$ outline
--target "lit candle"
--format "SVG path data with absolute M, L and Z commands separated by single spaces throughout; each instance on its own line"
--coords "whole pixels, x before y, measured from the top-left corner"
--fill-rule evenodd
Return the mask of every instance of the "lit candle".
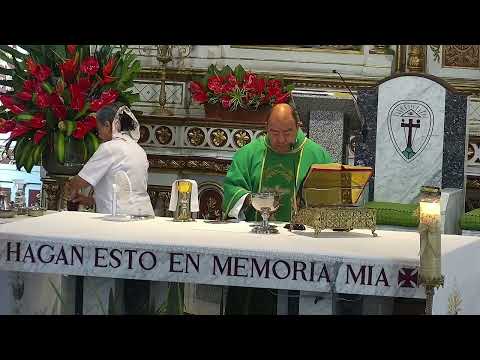
M 441 277 L 441 235 L 440 226 L 441 222 L 440 203 L 440 192 L 436 193 L 427 193 L 420 202 L 420 256 L 420 275 L 423 280 L 428 283 L 437 280 Z

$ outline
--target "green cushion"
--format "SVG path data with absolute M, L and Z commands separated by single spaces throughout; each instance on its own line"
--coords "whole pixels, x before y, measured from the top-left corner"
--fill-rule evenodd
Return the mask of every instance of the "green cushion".
M 417 227 L 419 223 L 418 210 L 418 204 L 404 204 L 384 202 L 377 202 L 368 202 L 365 207 L 378 210 L 376 212 L 376 223 L 379 225 L 386 225 L 410 227 Z
M 463 215 L 461 219 L 460 224 L 461 229 L 466 230 L 475 230 L 480 231 L 480 209 L 475 209 L 473 210 L 468 212 Z

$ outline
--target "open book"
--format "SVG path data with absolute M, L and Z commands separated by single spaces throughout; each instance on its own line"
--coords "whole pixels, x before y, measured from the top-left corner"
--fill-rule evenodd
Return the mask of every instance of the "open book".
M 329 164 L 315 164 L 311 166 L 303 184 L 302 193 L 303 198 L 307 207 L 325 206 L 334 205 L 355 205 L 359 199 L 362 193 L 373 173 L 373 169 L 369 167 L 346 165 L 335 163 Z

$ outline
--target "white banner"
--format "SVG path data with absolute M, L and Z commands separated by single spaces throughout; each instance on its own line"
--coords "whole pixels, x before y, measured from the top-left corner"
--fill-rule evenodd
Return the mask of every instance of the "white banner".
M 0 242 L 0 270 L 63 274 L 72 275 L 123 278 L 218 285 L 330 292 L 333 285 L 336 292 L 342 293 L 397 297 L 424 298 L 424 287 L 418 287 L 418 269 L 411 265 L 376 263 L 361 260 L 349 262 L 341 262 L 329 257 L 324 257 L 308 261 L 292 258 L 269 258 L 249 255 L 241 256 L 227 256 L 223 254 L 187 252 L 169 252 L 141 247 L 110 247 L 88 246 L 45 241 L 29 240 L 22 241 L 5 239 Z

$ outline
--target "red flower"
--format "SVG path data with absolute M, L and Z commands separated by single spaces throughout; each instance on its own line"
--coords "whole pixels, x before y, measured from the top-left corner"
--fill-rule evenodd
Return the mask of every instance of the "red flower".
M 229 93 L 233 91 L 235 87 L 235 85 L 234 85 L 230 82 L 225 82 L 227 83 L 223 84 L 222 89 L 222 93 Z
M 113 58 L 111 58 L 104 67 L 102 71 L 103 77 L 106 77 L 110 75 L 113 70 L 113 69 L 115 65 L 115 59 Z
M 23 84 L 23 91 L 27 92 L 32 93 L 37 90 L 38 84 L 37 86 L 37 82 L 34 80 L 25 80 Z
M 42 91 L 41 91 L 37 94 L 36 101 L 35 99 L 36 104 L 39 108 L 43 109 L 47 108 L 50 104 L 50 97 L 46 92 Z
M 29 58 L 26 59 L 25 64 L 26 67 L 28 72 L 31 72 L 29 73 L 34 74 L 35 73 L 38 66 L 39 65 L 35 63 L 33 59 L 29 57 Z
M 197 102 L 201 104 L 206 102 L 208 101 L 208 97 L 202 86 L 198 83 L 193 81 L 190 84 L 190 90 L 192 94 L 192 98 Z
M 96 99 L 98 100 L 93 100 L 90 105 L 90 110 L 95 112 L 99 110 L 103 105 L 103 101 L 102 103 L 101 99 Z
M 222 79 L 218 76 L 213 76 L 208 79 L 208 83 L 207 87 L 215 93 L 218 94 L 222 92 Z
M 76 124 L 76 128 L 74 132 L 72 134 L 73 137 L 80 140 L 84 138 L 84 137 L 89 131 L 84 123 L 80 121 L 79 120 Z
M 14 120 L 10 120 L 0 119 L 0 133 L 8 133 L 12 131 L 15 127 L 16 126 L 16 122 Z
M 99 69 L 99 64 L 98 60 L 94 57 L 90 56 L 85 59 L 82 63 L 80 67 L 80 69 L 82 72 L 87 74 L 91 76 L 95 75 Z
M 4 95 L 0 95 L 0 102 L 8 109 L 13 113 L 16 115 L 21 114 L 24 110 L 24 109 L 23 105 L 21 105 L 17 104 L 13 98 L 9 96 Z
M 50 107 L 51 105 L 52 110 L 59 121 L 65 119 L 67 112 L 66 108 L 63 102 L 61 97 L 57 94 L 52 94 L 49 99 Z
M 229 74 L 231 75 L 228 75 L 227 79 L 226 79 L 228 83 L 234 86 L 238 85 L 238 83 L 236 78 L 233 74 Z
M 32 99 L 32 94 L 31 92 L 23 91 L 16 94 L 16 97 L 24 101 L 28 101 Z
M 5 107 L 9 108 L 11 106 L 16 104 L 14 100 L 11 96 L 4 95 L 0 95 L 0 100 Z
M 259 95 L 262 94 L 265 89 L 266 84 L 266 80 L 263 78 L 258 78 L 255 85 L 255 90 Z
M 38 81 L 42 82 L 44 81 L 51 75 L 52 71 L 48 66 L 40 64 L 38 64 L 35 70 L 32 74 Z
M 63 105 L 55 105 L 57 106 L 52 106 L 52 110 L 57 118 L 58 121 L 64 120 L 67 114 L 67 110 L 65 106 Z
M 119 94 L 116 90 L 112 89 L 108 89 L 110 90 L 107 90 L 102 93 L 100 98 L 103 103 L 103 105 L 107 105 L 112 104 L 115 102 Z
M 108 84 L 114 81 L 115 81 L 116 77 L 112 77 L 107 75 L 107 76 L 104 77 L 100 83 L 101 87 L 102 86 L 106 84 Z
M 35 114 L 33 118 L 28 122 L 28 125 L 32 128 L 36 129 L 40 129 L 44 127 L 46 123 L 46 121 L 41 113 L 37 113 L 39 114 Z
M 246 73 L 245 77 L 244 78 L 244 83 L 243 87 L 247 90 L 255 90 L 256 88 L 256 75 L 251 73 Z
M 61 97 L 57 94 L 51 94 L 49 98 L 49 102 L 50 106 L 59 106 L 64 104 Z
M 288 93 L 283 93 L 285 94 L 280 94 L 280 95 L 275 97 L 275 103 L 277 104 L 282 103 L 286 103 L 291 94 Z
M 89 78 L 80 78 L 78 82 L 78 87 L 83 94 L 86 95 L 88 94 L 88 90 L 89 91 L 92 84 Z
M 281 86 L 281 81 L 276 79 L 272 79 L 268 81 L 268 87 L 271 88 L 277 88 L 281 89 L 282 85 Z
M 208 101 L 208 97 L 206 93 L 202 91 L 200 92 L 198 92 L 192 95 L 193 99 L 197 102 L 201 104 L 206 103 Z
M 85 103 L 85 96 L 83 92 L 82 94 L 82 90 L 79 85 L 75 84 L 71 84 L 69 87 L 70 92 L 71 96 L 71 101 L 70 105 L 72 109 L 77 111 L 81 111 Z
M 17 124 L 15 128 L 11 131 L 10 139 L 15 139 L 25 134 L 31 130 L 30 128 L 26 126 L 21 124 Z
M 221 99 L 221 103 L 224 109 L 229 109 L 231 102 L 231 101 L 228 97 L 224 97 Z
M 281 95 L 281 88 L 269 88 L 268 91 L 268 96 L 269 98 L 273 97 L 277 97 Z
M 202 85 L 197 82 L 193 81 L 191 81 L 190 84 L 190 90 L 192 94 L 199 92 L 204 91 Z
M 63 78 L 67 82 L 72 80 L 75 75 L 76 66 L 76 62 L 74 59 L 70 59 L 59 65 L 60 71 Z
M 95 112 L 99 110 L 101 107 L 114 103 L 119 95 L 117 91 L 113 89 L 110 89 L 105 91 L 101 94 L 100 99 L 93 100 L 90 105 L 90 110 Z
M 47 131 L 43 130 L 37 130 L 34 135 L 33 140 L 35 144 L 39 144 L 42 138 L 46 135 L 47 135 Z
M 92 115 L 85 117 L 84 122 L 85 127 L 87 128 L 87 132 L 91 131 L 91 130 L 96 128 L 96 117 Z
M 75 54 L 77 45 L 67 45 L 67 50 L 70 55 L 74 55 Z

